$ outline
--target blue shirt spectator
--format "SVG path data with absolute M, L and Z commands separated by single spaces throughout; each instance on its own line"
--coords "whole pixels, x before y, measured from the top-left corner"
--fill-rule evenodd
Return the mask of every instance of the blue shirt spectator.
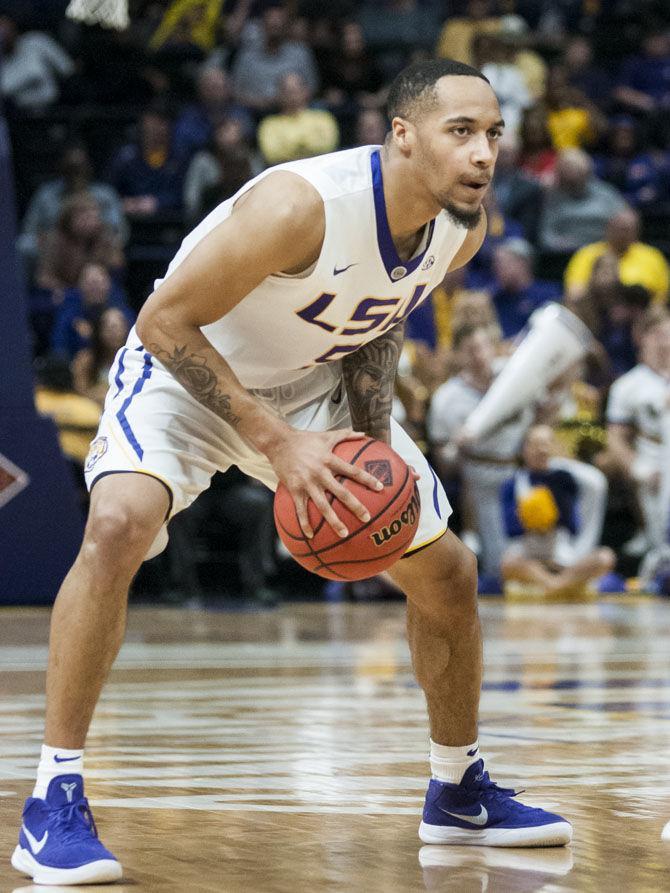
M 631 109 L 649 113 L 668 106 L 670 102 L 670 36 L 661 30 L 654 30 L 645 37 L 642 47 L 642 53 L 631 56 L 625 59 L 620 71 L 615 96 L 618 101 Z
M 141 116 L 139 141 L 122 146 L 112 165 L 110 180 L 123 199 L 124 209 L 129 216 L 144 217 L 166 210 L 180 210 L 182 202 L 183 184 L 188 160 L 175 151 L 172 140 L 171 123 L 168 116 L 156 110 L 148 110 Z
M 547 302 L 561 300 L 561 287 L 556 283 L 534 279 L 533 273 L 533 250 L 531 245 L 522 238 L 509 238 L 500 244 L 494 251 L 493 266 L 495 277 L 492 298 L 504 339 L 516 336 L 524 327 L 533 311 Z
M 251 140 L 254 134 L 254 123 L 248 111 L 233 101 L 227 73 L 222 69 L 214 66 L 207 66 L 200 71 L 197 84 L 197 102 L 186 106 L 176 120 L 173 135 L 173 147 L 176 154 L 186 156 L 190 159 L 194 153 L 204 148 L 211 142 L 215 129 L 223 122 L 232 118 L 239 120 L 245 140 Z
M 105 309 L 114 308 L 121 310 L 130 325 L 134 324 L 136 315 L 127 303 L 124 291 L 110 276 L 105 268 L 97 264 L 89 264 L 83 268 L 78 285 L 66 291 L 56 316 L 51 338 L 51 348 L 53 352 L 72 359 L 79 350 L 89 346 L 95 320 Z
M 597 176 L 615 186 L 627 201 L 634 207 L 648 207 L 663 198 L 663 189 L 664 157 L 661 153 L 655 155 L 642 149 L 639 144 L 640 128 L 631 117 L 622 115 L 613 120 L 609 133 L 605 152 L 595 157 L 594 165 Z

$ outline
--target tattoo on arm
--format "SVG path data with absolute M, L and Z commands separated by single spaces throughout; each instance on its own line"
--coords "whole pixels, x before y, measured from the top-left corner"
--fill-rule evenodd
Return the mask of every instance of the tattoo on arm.
M 343 374 L 349 400 L 353 430 L 362 431 L 371 436 L 389 442 L 390 421 L 394 392 L 394 384 L 404 336 L 404 327 L 401 323 L 389 331 L 372 340 L 358 350 L 343 359 Z
M 236 426 L 241 420 L 231 409 L 231 396 L 222 392 L 217 375 L 209 366 L 206 358 L 199 354 L 191 353 L 186 345 L 175 345 L 171 353 L 155 343 L 148 345 L 148 348 L 183 386 L 196 399 L 232 426 Z

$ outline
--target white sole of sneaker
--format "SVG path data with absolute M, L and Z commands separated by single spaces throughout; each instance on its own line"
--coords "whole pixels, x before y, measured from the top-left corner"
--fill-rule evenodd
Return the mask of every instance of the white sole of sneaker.
M 567 845 L 572 840 L 572 826 L 567 822 L 557 822 L 545 825 L 522 828 L 493 828 L 480 830 L 429 825 L 422 821 L 419 828 L 419 836 L 422 842 L 429 844 L 510 847 L 550 847 Z
M 35 884 L 65 886 L 92 883 L 103 883 L 112 882 L 122 878 L 122 866 L 117 860 L 100 860 L 76 868 L 68 869 L 51 868 L 46 866 L 40 865 L 28 851 L 17 845 L 11 858 L 11 864 L 18 871 L 32 878 Z

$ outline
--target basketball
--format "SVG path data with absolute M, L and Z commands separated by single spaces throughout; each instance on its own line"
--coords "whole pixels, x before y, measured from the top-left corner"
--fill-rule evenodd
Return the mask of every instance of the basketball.
M 371 516 L 369 522 L 363 522 L 338 501 L 334 503 L 335 511 L 350 532 L 344 539 L 338 536 L 326 522 L 311 500 L 308 505 L 309 519 L 315 535 L 309 540 L 302 532 L 293 500 L 287 488 L 280 482 L 274 501 L 274 518 L 280 538 L 295 560 L 308 570 L 331 580 L 350 581 L 368 578 L 386 569 L 402 556 L 414 538 L 419 521 L 420 501 L 418 490 L 410 468 L 394 450 L 383 442 L 370 438 L 340 441 L 332 450 L 337 456 L 377 477 L 385 487 L 376 492 L 348 478 L 338 478 L 367 508 Z M 331 504 L 334 497 L 328 493 Z

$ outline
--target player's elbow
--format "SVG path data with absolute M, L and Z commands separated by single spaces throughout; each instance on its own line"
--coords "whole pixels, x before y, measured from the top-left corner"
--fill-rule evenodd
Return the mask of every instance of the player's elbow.
M 154 348 L 164 346 L 164 341 L 172 339 L 174 343 L 175 330 L 179 328 L 179 322 L 173 318 L 169 310 L 153 300 L 151 296 L 139 312 L 136 323 L 136 331 L 141 343 L 151 350 L 151 344 Z
M 135 326 L 137 335 L 143 345 L 148 345 L 154 338 L 155 332 L 157 327 L 154 318 L 154 313 L 147 302 L 141 309 L 138 315 Z

